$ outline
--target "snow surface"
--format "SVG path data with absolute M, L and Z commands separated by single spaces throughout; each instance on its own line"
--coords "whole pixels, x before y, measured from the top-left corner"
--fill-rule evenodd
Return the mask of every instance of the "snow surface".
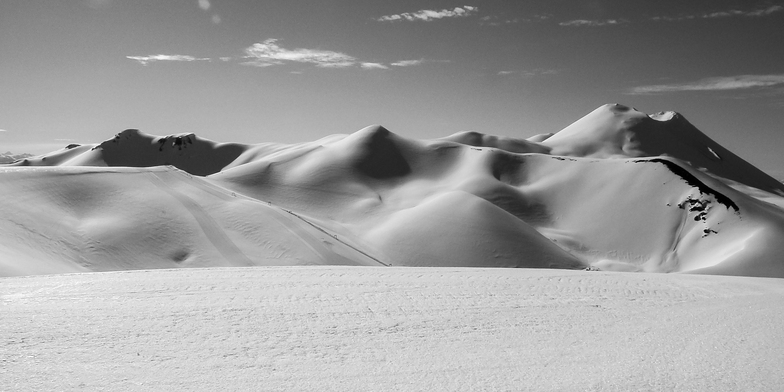
M 784 383 L 784 283 L 778 279 L 711 276 L 516 269 L 409 268 L 320 266 L 155 270 L 0 278 L 1 335 L 0 352 L 0 382 L 4 389 L 19 391 L 60 390 L 168 391 L 175 390 L 353 391 L 384 390 L 419 391 L 535 390 L 540 391 L 632 390 L 697 391 L 778 390 Z

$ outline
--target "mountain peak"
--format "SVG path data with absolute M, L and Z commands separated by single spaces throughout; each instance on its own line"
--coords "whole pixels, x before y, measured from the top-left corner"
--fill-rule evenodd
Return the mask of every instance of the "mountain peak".
M 673 111 L 664 111 L 649 115 L 630 107 L 618 104 L 607 104 L 598 108 L 552 136 L 542 141 L 541 144 L 551 147 L 553 155 L 601 158 L 631 158 L 665 156 L 675 158 L 687 163 L 697 169 L 705 170 L 715 175 L 770 192 L 784 192 L 784 186 L 774 179 L 712 140 L 693 125 L 682 115 Z

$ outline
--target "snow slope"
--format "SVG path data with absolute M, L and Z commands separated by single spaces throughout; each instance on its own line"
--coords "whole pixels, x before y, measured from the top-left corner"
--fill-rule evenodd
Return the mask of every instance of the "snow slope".
M 525 140 L 464 131 L 438 140 L 417 140 L 401 137 L 380 126 L 371 126 L 349 135 L 334 135 L 312 142 L 289 145 L 270 143 L 247 145 L 216 143 L 189 134 L 155 137 L 130 129 L 98 145 L 74 146 L 0 169 L 0 192 L 9 196 L 0 202 L 0 276 L 74 271 L 217 266 L 328 264 L 458 267 L 526 267 L 661 272 L 681 272 L 784 277 L 784 186 L 708 138 L 677 113 L 650 115 L 619 105 L 604 105 L 558 133 L 541 135 Z
M 534 390 L 538 391 L 633 390 L 680 391 L 774 391 L 784 384 L 784 287 L 778 279 L 519 269 L 340 267 L 270 267 L 139 271 L 0 278 L 0 303 L 4 320 L 0 325 L 0 381 L 4 389 L 19 391 L 62 390 L 165 391 L 177 390 L 352 391 L 384 390 L 421 391 Z
M 203 179 L 170 167 L 138 168 L 87 168 L 53 167 L 49 168 L 8 168 L 2 170 L 0 188 L 6 197 L 2 203 L 3 218 L 0 222 L 0 275 L 119 270 L 147 268 L 320 264 L 379 265 L 377 261 L 335 238 L 332 234 L 281 208 L 244 197 L 213 185 Z

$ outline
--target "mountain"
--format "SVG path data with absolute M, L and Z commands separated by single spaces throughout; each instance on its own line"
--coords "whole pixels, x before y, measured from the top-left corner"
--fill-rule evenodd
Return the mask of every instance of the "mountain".
M 0 275 L 24 275 L 56 272 L 218 266 L 324 264 L 407 266 L 578 268 L 627 271 L 678 272 L 784 277 L 784 186 L 710 139 L 676 112 L 648 115 L 621 105 L 604 105 L 556 134 L 542 134 L 526 140 L 464 131 L 435 141 L 404 138 L 380 126 L 370 126 L 349 135 L 334 135 L 313 142 L 294 144 L 265 143 L 254 145 L 214 142 L 186 134 L 157 137 L 129 129 L 100 144 L 73 146 L 6 167 L 1 173 L 0 189 L 7 197 L 0 201 Z
M 784 184 L 771 177 L 734 154 L 711 139 L 691 124 L 680 114 L 673 112 L 662 112 L 652 115 L 647 115 L 636 110 L 622 105 L 614 104 L 602 106 L 541 143 L 552 148 L 551 154 L 578 157 L 615 158 L 624 158 L 666 156 L 682 161 L 681 163 L 709 173 L 714 177 L 719 177 L 724 181 L 730 180 L 784 196 Z
M 25 153 L 19 154 L 15 154 L 9 151 L 2 153 L 0 153 L 0 164 L 5 164 L 12 163 L 16 161 L 31 157 L 33 156 L 33 155 Z

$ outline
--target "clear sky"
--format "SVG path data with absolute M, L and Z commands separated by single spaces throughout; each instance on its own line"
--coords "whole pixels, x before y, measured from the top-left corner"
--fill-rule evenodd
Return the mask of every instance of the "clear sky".
M 334 133 L 350 133 L 374 123 L 407 137 L 434 138 L 465 130 L 518 137 L 557 131 L 604 103 L 619 102 L 649 113 L 675 109 L 721 144 L 778 178 L 784 177 L 784 7 L 784 1 L 745 1 L 535 0 L 529 1 L 239 0 L 1 0 L 0 5 L 0 151 L 41 153 L 71 143 L 97 143 L 131 127 L 156 135 L 191 132 L 212 140 L 249 143 L 310 141 Z

